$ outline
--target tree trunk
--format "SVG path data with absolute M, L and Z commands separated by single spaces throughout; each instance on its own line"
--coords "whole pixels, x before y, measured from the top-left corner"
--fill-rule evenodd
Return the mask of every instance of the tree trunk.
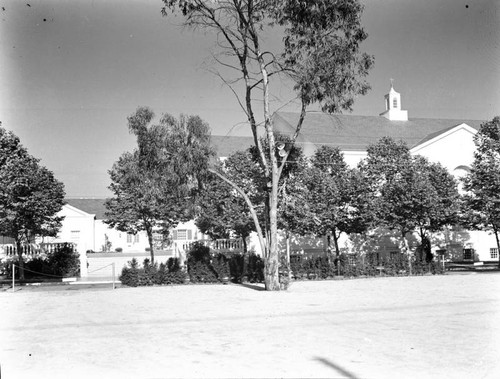
M 269 199 L 269 227 L 267 259 L 265 259 L 264 281 L 266 290 L 271 291 L 280 291 L 279 274 L 279 253 L 277 239 L 278 239 L 277 216 L 277 200 L 278 184 L 276 179 L 276 183 L 273 183 L 271 193 Z M 275 172 L 275 167 L 273 164 L 273 175 Z
M 286 236 L 286 255 L 287 269 L 287 273 L 288 279 L 290 282 L 291 278 L 291 272 L 290 253 L 290 233 L 287 229 Z
M 332 250 L 331 247 L 331 235 L 329 234 L 327 234 L 327 249 L 328 257 L 333 256 Z
M 154 255 L 153 232 L 151 227 L 146 227 L 146 231 L 147 233 L 150 250 L 151 264 L 152 266 L 154 263 Z
M 409 247 L 408 241 L 406 238 L 406 233 L 404 232 L 402 232 L 402 237 L 404 249 L 407 256 L 409 268 L 409 274 L 411 277 L 412 273 L 411 254 Z
M 333 236 L 336 254 L 337 268 L 337 273 L 340 277 L 340 251 L 338 243 L 338 241 L 340 234 L 338 236 L 336 233 L 335 227 L 332 232 Z
M 336 258 L 339 259 L 340 255 L 340 251 L 338 243 L 338 240 L 341 234 L 337 235 L 335 227 L 332 231 L 332 233 L 334 241 L 335 250 L 336 254 Z
M 243 250 L 243 264 L 242 271 L 241 282 L 246 282 L 248 278 L 247 276 L 248 264 L 249 259 L 248 254 L 248 250 L 246 237 L 240 237 L 242 238 Z
M 18 264 L 19 270 L 19 278 L 20 280 L 24 280 L 25 279 L 24 270 L 24 260 L 22 254 L 22 246 L 21 241 L 16 239 L 16 245 L 17 253 L 19 260 Z M 13 275 L 15 275 L 15 272 L 13 272 Z
M 498 228 L 497 230 L 495 227 L 494 232 L 497 244 L 497 248 L 499 253 L 498 256 L 499 259 L 498 266 L 500 269 L 500 240 Z

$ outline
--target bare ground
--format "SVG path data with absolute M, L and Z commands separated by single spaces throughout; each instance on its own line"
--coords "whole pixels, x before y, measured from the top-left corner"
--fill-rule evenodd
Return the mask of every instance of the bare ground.
M 110 289 L 106 287 L 76 290 L 74 286 L 66 286 L 50 291 L 39 289 L 0 292 L 0 361 L 2 378 L 90 378 L 247 377 L 400 378 L 500 378 L 500 274 L 467 274 L 425 277 L 385 278 L 333 281 L 295 282 L 288 292 L 271 293 L 260 291 L 258 286 L 218 285 Z

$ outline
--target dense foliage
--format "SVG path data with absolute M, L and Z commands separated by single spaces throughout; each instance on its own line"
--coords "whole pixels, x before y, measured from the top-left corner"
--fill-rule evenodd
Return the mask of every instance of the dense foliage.
M 482 124 L 479 132 L 475 135 L 474 140 L 477 148 L 474 155 L 474 160 L 470 174 L 464 179 L 464 189 L 467 193 L 464 197 L 464 224 L 475 229 L 492 231 L 496 237 L 497 247 L 500 251 L 500 240 L 499 236 L 500 230 L 500 117 L 495 117 L 492 121 Z
M 56 236 L 63 218 L 57 215 L 64 203 L 64 184 L 56 180 L 52 172 L 40 165 L 39 160 L 30 155 L 27 150 L 22 146 L 18 137 L 0 127 L 0 235 L 10 237 L 15 240 L 19 257 L 20 273 L 22 279 L 24 275 L 22 253 L 22 245 L 32 242 L 36 236 Z
M 40 279 L 46 279 L 76 276 L 79 274 L 80 266 L 80 258 L 78 253 L 74 247 L 70 244 L 64 244 L 46 253 L 42 251 L 39 255 L 33 257 L 25 261 L 24 266 L 25 272 L 25 279 L 37 278 Z M 19 267 L 19 257 L 14 257 L 14 259 L 6 259 L 2 260 L 1 265 L 0 272 L 4 272 L 10 278 L 12 274 L 12 263 Z
M 371 199 L 368 204 L 371 215 L 378 226 L 383 226 L 399 233 L 401 240 L 401 249 L 408 254 L 408 260 L 411 254 L 407 238 L 409 233 L 418 232 L 422 243 L 427 245 L 427 249 L 430 250 L 430 235 L 446 226 L 452 226 L 458 222 L 459 196 L 456 182 L 452 175 L 438 163 L 432 163 L 420 156 L 411 156 L 410 152 L 405 143 L 395 141 L 391 138 L 385 137 L 375 144 L 369 146 L 367 159 L 360 163 L 360 169 L 366 179 Z
M 138 148 L 132 152 L 125 152 L 114 165 L 110 172 L 112 183 L 109 187 L 114 196 L 106 201 L 106 223 L 119 230 L 134 234 L 140 231 L 146 231 L 148 238 L 152 264 L 154 261 L 154 252 L 153 233 L 160 233 L 166 238 L 171 228 L 176 226 L 178 222 L 190 220 L 192 214 L 189 199 L 195 196 L 205 178 L 210 160 L 214 154 L 209 144 L 210 130 L 207 124 L 197 116 L 181 116 L 178 120 L 168 114 L 164 114 L 157 124 L 152 124 L 155 115 L 149 108 L 141 107 L 128 118 L 129 129 L 137 138 Z
M 337 258 L 340 254 L 338 241 L 341 234 L 362 233 L 368 228 L 370 220 L 367 213 L 368 205 L 367 188 L 363 179 L 360 175 L 359 171 L 351 169 L 346 164 L 342 153 L 338 147 L 322 146 L 316 150 L 311 160 L 311 166 L 307 172 L 304 180 L 308 189 L 308 201 L 312 218 L 309 219 L 307 227 L 308 231 L 317 236 L 327 236 L 328 242 L 328 250 L 331 250 L 331 239 L 333 239 Z

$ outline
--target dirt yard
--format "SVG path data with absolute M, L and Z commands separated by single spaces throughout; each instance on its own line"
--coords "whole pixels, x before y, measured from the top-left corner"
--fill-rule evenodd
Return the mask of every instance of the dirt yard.
M 342 378 L 498 378 L 500 373 L 500 274 L 472 274 L 403 278 L 385 278 L 294 283 L 288 292 L 271 293 L 260 291 L 258 287 L 233 285 L 182 286 L 112 289 L 108 287 L 76 290 L 75 286 L 63 286 L 51 291 L 23 288 L 13 293 L 8 290 L 1 292 L 0 354 L 1 378 L 164 378 L 175 377 L 200 378 L 231 377 L 300 378 L 305 377 Z

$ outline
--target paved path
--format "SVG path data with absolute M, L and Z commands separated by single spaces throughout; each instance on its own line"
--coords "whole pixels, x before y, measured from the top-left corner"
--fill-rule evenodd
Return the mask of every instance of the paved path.
M 44 291 L 40 289 L 1 293 L 0 358 L 2 378 L 112 378 L 223 377 L 434 378 L 497 378 L 500 372 L 500 274 L 468 274 L 425 277 L 367 279 L 294 283 L 288 292 L 270 293 L 236 285 L 178 286 L 167 287 L 70 290 Z

